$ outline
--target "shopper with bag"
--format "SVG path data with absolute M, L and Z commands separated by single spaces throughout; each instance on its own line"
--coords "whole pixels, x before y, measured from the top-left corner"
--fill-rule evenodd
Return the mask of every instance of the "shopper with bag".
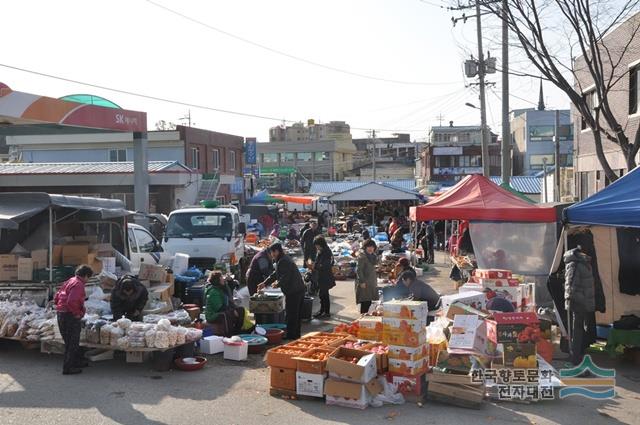
M 370 239 L 364 242 L 362 250 L 358 256 L 356 270 L 355 290 L 356 294 L 356 303 L 360 304 L 360 311 L 363 315 L 368 312 L 372 302 L 379 299 L 377 283 L 377 274 L 376 270 L 377 256 L 377 244 Z
M 65 346 L 63 369 L 63 375 L 70 375 L 82 373 L 81 367 L 87 366 L 88 362 L 81 358 L 80 345 L 81 321 L 85 314 L 85 308 L 84 304 L 86 296 L 85 291 L 85 284 L 93 275 L 92 269 L 87 265 L 81 265 L 76 269 L 75 276 L 66 281 L 56 293 L 54 297 L 54 302 L 56 307 L 59 330 L 63 339 Z
M 313 318 L 330 318 L 330 301 L 329 290 L 336 285 L 335 278 L 333 274 L 333 270 L 334 260 L 332 252 L 323 236 L 317 236 L 314 240 L 314 245 L 317 251 L 317 256 L 313 266 L 313 273 L 312 278 L 317 284 L 319 290 L 320 306 L 320 311 Z

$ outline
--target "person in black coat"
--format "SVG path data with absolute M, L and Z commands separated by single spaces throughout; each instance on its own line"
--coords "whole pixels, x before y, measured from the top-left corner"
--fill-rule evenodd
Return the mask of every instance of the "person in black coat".
M 275 271 L 262 283 L 257 288 L 259 291 L 270 285 L 275 288 L 280 288 L 285 296 L 285 305 L 287 325 L 287 339 L 293 340 L 300 338 L 301 328 L 301 320 L 300 315 L 303 307 L 306 288 L 299 270 L 297 266 L 290 256 L 286 255 L 280 243 L 274 243 L 269 247 L 272 257 L 276 263 Z
M 333 255 L 324 237 L 318 235 L 314 240 L 314 245 L 317 251 L 317 256 L 313 266 L 313 277 L 318 283 L 320 302 L 320 311 L 313 318 L 326 318 L 330 317 L 330 303 L 329 290 L 336 285 L 335 278 L 333 274 L 333 270 L 334 260 Z
M 307 268 L 309 260 L 315 261 L 316 254 L 316 250 L 314 244 L 314 238 L 320 234 L 318 227 L 318 222 L 312 221 L 308 229 L 301 233 L 300 240 L 304 256 L 303 262 L 303 266 Z
M 137 278 L 130 276 L 124 276 L 116 282 L 115 288 L 111 291 L 111 302 L 110 302 L 113 318 L 116 320 L 125 317 L 133 321 L 142 321 L 142 313 L 148 300 L 148 291 L 140 282 Z

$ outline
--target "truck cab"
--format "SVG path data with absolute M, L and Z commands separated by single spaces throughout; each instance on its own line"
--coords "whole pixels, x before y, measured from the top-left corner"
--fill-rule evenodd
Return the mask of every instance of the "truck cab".
M 131 262 L 132 273 L 138 273 L 141 263 L 152 264 L 161 264 L 165 265 L 170 263 L 172 256 L 164 251 L 159 241 L 144 227 L 140 225 L 128 222 L 127 226 L 128 232 L 127 232 L 129 247 L 129 258 Z
M 212 208 L 183 208 L 170 213 L 162 245 L 163 249 L 169 254 L 184 253 L 190 256 L 189 265 L 204 269 L 212 269 L 214 264 L 223 262 L 235 266 L 244 256 L 244 238 L 246 231 L 246 224 L 241 222 L 238 209 L 233 206 L 220 206 Z

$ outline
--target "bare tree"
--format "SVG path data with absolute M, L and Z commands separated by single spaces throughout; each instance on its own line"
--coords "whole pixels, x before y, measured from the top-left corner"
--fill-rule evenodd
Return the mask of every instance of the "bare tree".
M 617 180 L 617 176 L 608 162 L 602 141 L 609 141 L 621 149 L 629 171 L 636 166 L 635 158 L 640 148 L 640 131 L 628 135 L 627 122 L 621 122 L 620 114 L 616 114 L 610 96 L 619 90 L 623 78 L 629 74 L 626 64 L 632 51 L 633 42 L 640 30 L 640 15 L 632 16 L 638 9 L 640 0 L 507 0 L 507 13 L 503 14 L 502 1 L 483 1 L 483 7 L 508 23 L 509 29 L 518 42 L 512 44 L 521 50 L 542 76 L 554 84 L 567 95 L 587 127 L 593 132 L 596 154 L 607 178 L 611 181 Z M 609 33 L 623 25 L 627 28 L 623 32 L 624 39 L 610 40 Z M 532 76 L 532 71 L 524 72 Z
M 156 130 L 163 131 L 171 130 L 175 130 L 176 126 L 173 122 L 168 122 L 164 120 L 160 120 L 155 123 Z

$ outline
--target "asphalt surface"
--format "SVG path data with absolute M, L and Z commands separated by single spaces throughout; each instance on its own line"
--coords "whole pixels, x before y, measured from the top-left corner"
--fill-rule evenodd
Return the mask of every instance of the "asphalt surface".
M 363 411 L 325 405 L 322 401 L 286 400 L 269 396 L 269 373 L 260 355 L 250 355 L 249 361 L 240 363 L 222 360 L 221 355 L 209 356 L 209 363 L 203 370 L 194 372 L 171 371 L 162 373 L 152 371 L 149 364 L 128 364 L 122 355 L 112 360 L 93 364 L 80 376 L 61 376 L 61 356 L 42 354 L 35 350 L 24 350 L 18 343 L 3 340 L 0 344 L 0 424 L 121 424 L 132 425 L 191 424 L 307 424 L 367 424 L 385 422 L 400 424 L 482 423 L 495 424 L 518 423 L 553 424 L 640 424 L 640 370 L 636 365 L 622 363 L 603 356 L 593 357 L 601 367 L 617 367 L 617 396 L 614 400 L 596 401 L 578 397 L 530 404 L 507 402 L 493 403 L 488 401 L 480 411 L 429 402 L 420 407 L 415 404 L 369 408 Z M 328 328 L 340 321 L 348 321 L 357 316 L 353 293 L 353 282 L 343 281 L 332 292 L 334 317 L 330 323 L 313 322 L 304 326 L 304 330 Z M 426 278 L 442 292 L 454 290 L 447 279 L 448 269 L 438 268 Z

